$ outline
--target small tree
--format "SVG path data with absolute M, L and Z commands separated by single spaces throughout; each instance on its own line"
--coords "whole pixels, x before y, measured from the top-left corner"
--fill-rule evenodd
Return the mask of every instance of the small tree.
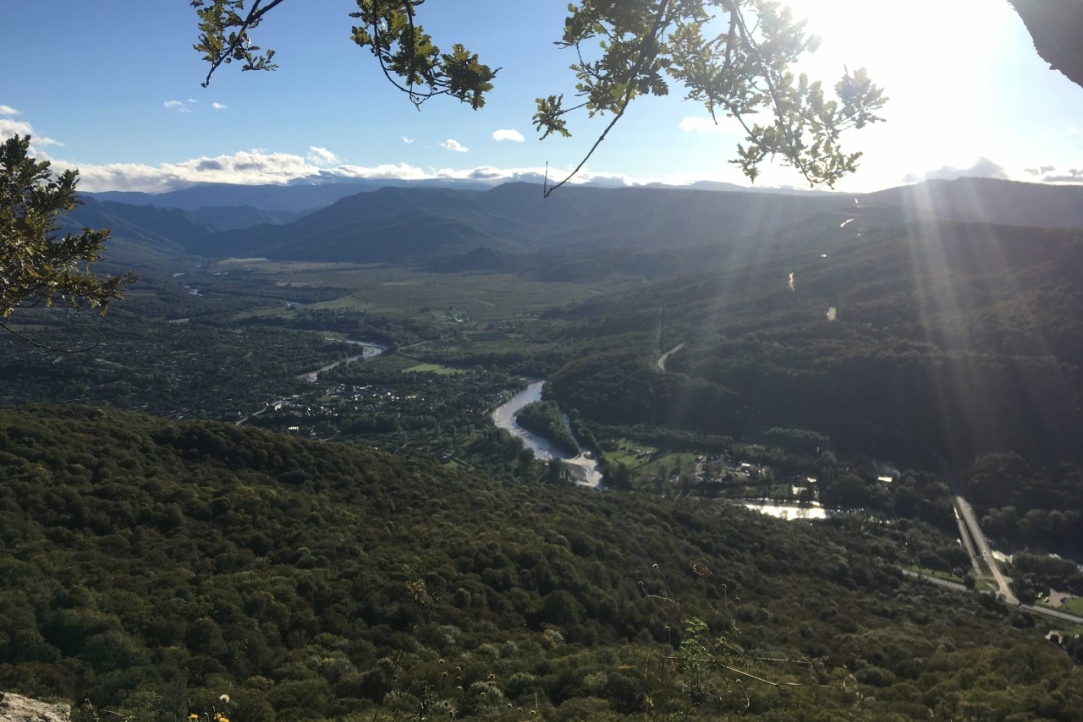
M 78 172 L 70 169 L 54 177 L 48 161 L 38 161 L 29 155 L 30 137 L 14 135 L 0 145 L 0 328 L 13 332 L 6 324 L 15 309 L 43 305 L 47 307 L 58 301 L 69 304 L 76 309 L 90 306 L 104 315 L 110 301 L 122 297 L 121 287 L 136 280 L 136 276 L 130 273 L 114 277 L 96 277 L 88 266 L 98 260 L 110 231 L 85 228 L 78 234 L 58 235 L 61 228 L 59 218 L 81 204 L 76 192 Z

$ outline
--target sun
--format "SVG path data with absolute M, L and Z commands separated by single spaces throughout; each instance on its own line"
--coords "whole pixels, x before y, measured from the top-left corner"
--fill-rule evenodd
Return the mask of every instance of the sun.
M 909 77 L 936 78 L 950 85 L 951 79 L 980 65 L 1002 42 L 1009 25 L 1018 21 L 1010 5 L 1002 0 L 910 0 L 904 3 L 871 2 L 867 0 L 784 0 L 796 16 L 808 20 L 808 31 L 821 37 L 822 43 L 814 63 L 866 67 L 893 80 Z

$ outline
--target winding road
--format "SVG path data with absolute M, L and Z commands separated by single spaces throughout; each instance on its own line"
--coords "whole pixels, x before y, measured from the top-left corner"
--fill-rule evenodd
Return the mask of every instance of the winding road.
M 670 357 L 680 351 L 685 345 L 684 341 L 664 354 L 658 359 L 657 364 L 658 369 L 664 374 L 666 371 L 666 363 Z

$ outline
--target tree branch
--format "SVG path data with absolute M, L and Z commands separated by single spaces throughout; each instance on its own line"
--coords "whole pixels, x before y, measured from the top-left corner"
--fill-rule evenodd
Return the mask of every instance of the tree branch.
M 577 175 L 623 115 L 627 109 L 636 91 L 636 78 L 642 71 L 649 54 L 646 50 L 648 40 L 656 43 L 658 35 L 664 25 L 665 15 L 669 6 L 669 0 L 661 0 L 651 31 L 640 40 L 638 51 L 639 56 L 629 75 L 627 89 L 622 100 L 620 108 L 614 112 L 614 116 L 610 122 L 575 169 L 556 185 L 548 188 L 548 173 L 543 184 L 543 198 L 548 198 L 550 194 L 568 182 Z
M 236 35 L 236 40 L 228 44 L 226 48 L 211 62 L 211 66 L 207 74 L 205 81 L 201 83 L 201 87 L 208 88 L 212 76 L 219 66 L 228 59 L 233 57 L 234 51 L 244 42 L 248 28 L 257 26 L 265 14 L 286 0 L 273 0 L 265 7 L 260 7 L 261 0 L 255 0 L 248 14 Z M 194 1 L 192 6 L 199 6 Z

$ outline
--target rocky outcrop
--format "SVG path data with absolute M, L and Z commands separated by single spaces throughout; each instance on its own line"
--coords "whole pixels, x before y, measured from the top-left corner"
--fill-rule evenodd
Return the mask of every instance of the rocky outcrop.
M 1008 0 L 1022 19 L 1032 37 L 1039 55 L 1048 63 L 1078 85 L 1083 87 L 1083 4 L 1077 0 Z
M 0 692 L 0 722 L 70 722 L 71 716 L 71 709 L 69 704 L 53 704 L 42 702 L 9 692 Z

